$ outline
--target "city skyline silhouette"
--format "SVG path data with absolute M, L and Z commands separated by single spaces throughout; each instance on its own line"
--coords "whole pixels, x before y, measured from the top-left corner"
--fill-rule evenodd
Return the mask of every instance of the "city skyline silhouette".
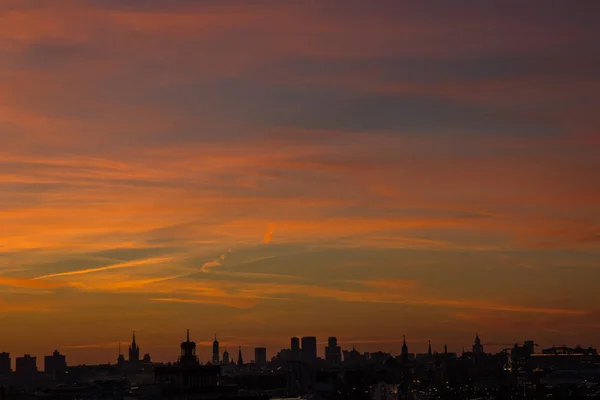
M 546 389 L 557 382 L 592 381 L 600 339 L 600 29 L 600 1 L 520 1 L 278 0 L 1 0 L 0 5 L 0 353 L 9 352 L 14 368 L 18 356 L 25 370 L 44 367 L 47 358 L 53 374 L 36 373 L 28 390 L 59 390 L 51 385 L 76 385 L 110 377 L 119 381 L 90 387 L 89 397 L 117 391 L 151 390 L 141 397 L 186 396 L 188 390 L 228 396 L 259 389 L 274 395 L 349 395 L 353 387 L 389 394 L 427 392 L 431 397 L 448 376 L 459 393 L 476 384 L 528 395 L 563 395 Z M 12 371 L 0 377 L 0 387 L 17 396 L 26 379 Z M 470 349 L 478 332 L 487 356 L 461 357 L 463 347 Z M 224 348 L 239 367 L 204 368 L 207 361 L 224 359 Z M 181 342 L 189 329 L 196 347 L 183 364 Z M 295 336 L 311 357 L 300 362 L 290 347 Z M 411 354 L 439 353 L 437 357 L 402 356 L 405 335 Z M 131 354 L 136 363 L 116 365 L 120 352 L 126 362 Z M 254 358 L 274 369 L 251 367 Z M 64 355 L 68 365 L 96 367 L 62 369 Z M 412 385 L 411 378 L 429 386 Z

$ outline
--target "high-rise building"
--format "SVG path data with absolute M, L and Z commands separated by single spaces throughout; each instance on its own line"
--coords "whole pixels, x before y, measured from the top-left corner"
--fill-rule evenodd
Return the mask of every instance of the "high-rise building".
M 293 351 L 300 351 L 300 339 L 297 337 L 292 337 L 290 340 L 290 349 Z
M 297 337 L 293 337 L 290 339 L 291 359 L 294 361 L 300 361 L 301 357 L 300 339 Z
M 53 374 L 64 371 L 67 368 L 66 357 L 67 356 L 60 354 L 56 349 L 51 356 L 45 356 L 44 363 L 44 372 L 47 374 Z
M 332 365 L 337 365 L 341 364 L 342 358 L 341 348 L 338 344 L 336 337 L 329 337 L 328 344 L 325 349 L 326 359 L 327 362 Z
M 302 361 L 310 363 L 316 361 L 317 357 L 317 341 L 316 337 L 313 336 L 309 337 L 302 337 L 301 341 L 302 349 Z
M 212 364 L 217 365 L 219 364 L 220 360 L 219 347 L 219 343 L 215 333 L 215 338 L 213 342 L 213 347 Z
M 484 349 L 478 334 L 477 332 L 476 337 L 474 343 L 472 347 L 472 350 L 474 354 L 482 354 L 484 353 Z
M 6 374 L 11 372 L 11 361 L 10 354 L 5 352 L 1 352 L 3 353 L 0 353 L 0 374 Z
M 258 347 L 260 348 L 255 348 L 255 364 L 258 365 L 266 365 L 267 363 L 267 352 L 266 348 L 262 347 Z
M 135 331 L 133 331 L 132 345 L 129 348 L 129 361 L 132 362 L 139 362 L 140 358 L 140 350 L 136 343 L 136 340 Z
M 37 373 L 37 361 L 36 357 L 32 357 L 30 354 L 26 354 L 22 357 L 16 357 L 16 368 L 15 370 L 17 374 L 26 375 L 31 375 Z

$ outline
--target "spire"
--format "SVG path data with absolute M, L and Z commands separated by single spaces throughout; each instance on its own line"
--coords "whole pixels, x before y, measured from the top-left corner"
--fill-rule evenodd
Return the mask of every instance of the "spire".
M 243 365 L 242 348 L 243 347 L 239 346 L 238 361 L 239 362 L 237 362 L 239 366 L 241 366 Z
M 409 355 L 408 354 L 408 349 L 406 341 L 406 337 L 404 334 L 403 339 L 403 344 L 401 353 L 402 359 L 405 362 L 409 361 L 408 360 Z
M 432 354 L 431 342 L 429 339 L 428 346 L 428 355 L 431 356 Z
M 189 330 L 188 328 L 187 330 L 187 342 L 189 342 L 190 341 Z
M 135 346 L 136 341 L 135 330 L 133 330 L 133 337 L 132 342 Z
M 444 348 L 444 353 L 447 354 L 448 350 L 447 351 L 447 346 L 445 343 Z

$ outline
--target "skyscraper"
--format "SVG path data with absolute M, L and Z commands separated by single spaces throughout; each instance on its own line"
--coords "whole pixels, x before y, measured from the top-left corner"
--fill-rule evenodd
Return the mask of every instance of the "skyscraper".
M 267 363 L 267 352 L 266 348 L 262 347 L 258 347 L 260 348 L 255 348 L 255 364 L 258 365 L 266 365 Z
M 326 359 L 327 362 L 332 365 L 337 365 L 341 364 L 342 355 L 340 346 L 338 346 L 337 337 L 329 337 L 328 344 L 325 349 Z
M 0 353 L 0 374 L 6 374 L 11 372 L 11 361 L 10 354 L 8 353 L 4 352 Z
M 290 340 L 290 347 L 293 361 L 300 361 L 301 357 L 300 339 L 297 337 L 292 337 Z
M 297 337 L 292 337 L 290 340 L 290 347 L 292 351 L 300 351 L 300 339 Z
M 61 372 L 65 370 L 67 366 L 66 359 L 65 355 L 60 354 L 56 349 L 51 356 L 45 356 L 44 363 L 44 372 L 47 374 L 54 374 L 58 372 Z
M 215 333 L 215 338 L 213 342 L 213 347 L 212 364 L 217 365 L 219 364 L 220 360 L 219 347 L 219 343 Z
M 136 342 L 135 329 L 133 332 L 132 344 L 129 348 L 129 361 L 132 362 L 139 362 L 140 358 L 140 350 L 136 343 Z
M 302 347 L 302 361 L 310 363 L 316 361 L 317 357 L 317 341 L 316 337 L 310 336 L 312 337 L 302 337 L 301 341 Z

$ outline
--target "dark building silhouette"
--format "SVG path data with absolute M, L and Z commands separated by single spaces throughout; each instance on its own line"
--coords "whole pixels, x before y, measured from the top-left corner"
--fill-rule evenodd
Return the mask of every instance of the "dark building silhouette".
M 226 348 L 223 354 L 223 365 L 225 365 L 225 366 L 230 364 L 230 357 L 229 353 Z
M 218 365 L 220 361 L 219 344 L 215 333 L 215 338 L 213 342 L 212 353 L 212 364 L 217 365 Z
M 291 357 L 294 360 L 300 360 L 301 358 L 301 354 L 300 339 L 297 337 L 293 337 L 290 339 L 290 343 Z
M 181 353 L 179 359 L 179 364 L 184 365 L 198 365 L 199 363 L 198 359 L 196 355 L 196 343 L 191 341 L 190 342 L 189 329 L 187 331 L 187 337 L 186 341 L 181 343 L 180 347 L 181 349 Z
M 139 362 L 140 358 L 140 350 L 136 343 L 136 340 L 135 331 L 133 331 L 132 345 L 129 348 L 129 356 L 128 360 L 131 362 Z
M 352 350 L 348 351 L 349 350 L 345 350 L 343 351 L 344 359 L 344 363 L 349 366 L 357 366 L 361 364 L 365 361 L 363 355 L 353 346 Z
M 181 343 L 181 353 L 177 364 L 160 365 L 155 367 L 155 382 L 157 386 L 161 390 L 163 398 L 191 399 L 196 398 L 203 398 L 202 395 L 218 393 L 219 387 L 220 366 L 214 365 L 200 365 L 196 353 L 196 343 L 190 341 L 189 330 L 187 330 L 187 340 Z
M 151 355 L 147 353 L 145 354 L 144 354 L 143 358 L 143 362 L 147 364 L 150 364 L 152 362 L 151 357 Z
M 341 348 L 338 344 L 336 337 L 329 337 L 328 344 L 325 349 L 326 359 L 328 363 L 333 365 L 337 365 L 341 364 L 342 358 Z
M 16 357 L 16 368 L 15 370 L 17 374 L 24 375 L 30 375 L 34 374 L 38 372 L 37 367 L 37 361 L 36 357 L 32 357 L 30 354 L 26 354 L 22 357 Z
M 403 339 L 403 344 L 401 352 L 401 361 L 406 362 L 410 361 L 409 360 L 409 356 L 408 349 L 406 341 L 406 336 L 404 336 Z
M 61 354 L 56 350 L 55 350 L 51 356 L 45 356 L 44 363 L 44 372 L 48 374 L 54 374 L 62 372 L 66 370 L 67 364 L 66 360 L 66 356 Z
M 258 347 L 260 348 L 255 348 L 255 364 L 263 366 L 262 365 L 267 365 L 267 349 L 263 347 Z
M 317 341 L 316 337 L 302 337 L 301 341 L 302 347 L 302 361 L 311 363 L 317 360 Z
M 472 352 L 475 354 L 482 354 L 484 353 L 484 349 L 478 334 L 477 332 L 476 337 L 474 343 L 472 347 Z
M 237 364 L 238 366 L 242 366 L 244 364 L 242 354 L 242 347 L 240 346 L 239 348 Z
M 290 340 L 290 349 L 293 351 L 299 351 L 300 349 L 300 339 L 297 337 L 292 337 Z
M 1 352 L 3 353 L 0 353 L 0 374 L 7 374 L 11 372 L 11 361 L 10 354 L 5 352 Z
M 125 359 L 124 354 L 123 356 L 121 349 L 121 345 L 119 341 L 118 348 L 118 352 L 117 363 L 118 365 L 122 365 L 125 363 Z

